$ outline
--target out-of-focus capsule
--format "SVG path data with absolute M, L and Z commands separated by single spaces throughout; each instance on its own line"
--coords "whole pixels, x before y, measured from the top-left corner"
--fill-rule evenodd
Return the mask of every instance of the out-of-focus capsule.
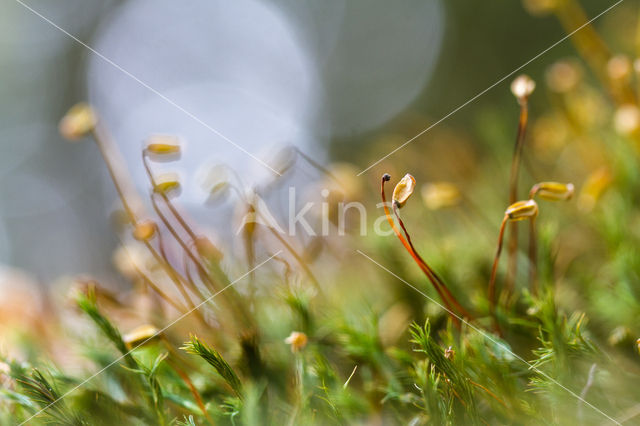
M 148 153 L 159 156 L 174 155 L 179 154 L 181 150 L 180 142 L 178 138 L 174 136 L 164 135 L 154 135 L 147 139 L 145 148 Z
M 555 63 L 548 68 L 546 74 L 546 82 L 548 87 L 553 91 L 557 93 L 565 93 L 570 91 L 578 85 L 582 76 L 582 71 L 579 66 L 575 61 L 563 60 Z
M 570 199 L 573 197 L 575 189 L 572 183 L 567 184 L 555 182 L 541 182 L 534 185 L 530 193 L 530 199 L 537 195 L 540 198 L 550 201 L 565 201 Z
M 523 6 L 531 15 L 538 16 L 543 16 L 552 13 L 557 6 L 557 0 L 522 0 Z
M 306 334 L 302 332 L 293 331 L 285 340 L 285 343 L 289 344 L 293 353 L 297 352 L 305 348 L 308 342 L 308 338 Z
M 536 84 L 528 75 L 522 74 L 513 81 L 511 85 L 511 91 L 516 98 L 517 98 L 519 102 L 525 102 L 528 98 L 533 92 L 535 90 Z
M 612 346 L 616 346 L 622 344 L 626 342 L 628 344 L 631 336 L 630 331 L 627 327 L 623 326 L 618 326 L 613 329 L 610 334 L 608 338 L 608 343 Z
M 422 187 L 421 194 L 426 207 L 432 210 L 437 210 L 441 208 L 456 206 L 461 201 L 461 195 L 457 186 L 449 182 L 434 182 L 426 184 Z
M 155 326 L 146 324 L 137 327 L 128 333 L 122 336 L 124 342 L 128 349 L 133 348 L 141 344 L 146 343 L 158 337 L 160 334 L 159 330 Z
M 621 105 L 615 112 L 614 117 L 614 128 L 619 134 L 627 136 L 637 132 L 640 128 L 640 109 L 633 104 Z
M 161 194 L 168 195 L 171 193 L 179 192 L 180 188 L 180 183 L 176 174 L 172 173 L 168 173 L 163 175 L 158 176 L 155 181 L 154 192 Z
M 135 239 L 141 241 L 146 241 L 150 240 L 154 236 L 156 232 L 157 226 L 155 222 L 151 220 L 145 220 L 143 221 L 139 221 L 134 227 L 132 234 Z
M 627 56 L 623 55 L 615 55 L 608 61 L 607 66 L 607 73 L 610 79 L 614 81 L 618 81 L 626 79 L 630 77 L 632 72 L 632 62 Z
M 97 118 L 95 113 L 89 104 L 82 102 L 73 106 L 61 120 L 59 124 L 59 133 L 65 138 L 69 140 L 77 140 L 83 138 L 94 129 L 97 123 Z

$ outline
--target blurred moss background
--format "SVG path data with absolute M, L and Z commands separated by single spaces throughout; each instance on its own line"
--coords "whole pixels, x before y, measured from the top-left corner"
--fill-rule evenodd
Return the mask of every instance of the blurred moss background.
M 105 182 L 106 174 L 92 146 L 72 146 L 61 141 L 56 128 L 59 119 L 69 106 L 87 95 L 85 75 L 88 51 L 14 0 L 0 4 L 0 76 L 0 147 L 0 264 L 30 271 L 38 281 L 46 282 L 65 274 L 89 272 L 101 278 L 115 279 L 109 255 L 117 243 L 106 217 L 116 196 Z M 434 73 L 418 98 L 394 119 L 365 133 L 330 140 L 329 151 L 333 160 L 347 161 L 364 167 L 398 143 L 413 136 L 564 36 L 565 32 L 553 16 L 532 17 L 519 1 L 474 2 L 450 0 L 442 3 L 445 13 L 444 39 Z M 442 157 L 453 158 L 452 151 L 475 162 L 484 157 L 499 159 L 504 166 L 510 152 L 517 113 L 508 89 L 510 78 L 452 116 L 435 129 L 412 143 L 410 147 L 388 161 L 414 158 L 404 165 L 422 179 L 452 179 L 445 170 L 432 168 Z M 41 0 L 33 0 L 28 4 L 68 31 L 91 44 L 98 27 L 124 1 L 69 0 L 53 3 Z M 541 79 L 545 68 L 559 58 L 574 54 L 574 48 L 568 40 L 523 69 L 535 79 Z M 597 25 L 607 37 L 618 21 L 628 21 L 635 16 L 633 2 L 626 2 L 598 21 Z M 446 136 L 447 129 L 453 129 L 468 142 L 455 151 Z M 634 38 L 618 32 L 611 41 L 613 46 L 626 49 Z M 599 1 L 582 1 L 590 17 L 600 12 L 604 5 Z M 542 95 L 532 100 L 534 113 L 547 109 L 548 101 Z M 472 156 L 459 150 L 472 150 Z
M 359 79 L 334 57 L 318 66 L 317 77 L 327 87 L 318 109 L 337 107 L 330 133 L 318 136 L 334 181 L 315 166 L 303 196 L 336 183 L 345 199 L 366 204 L 368 229 L 382 213 L 377 207 L 382 173 L 393 175 L 386 192 L 406 173 L 414 174 L 418 187 L 401 213 L 417 249 L 475 318 L 459 328 L 436 303 L 439 297 L 393 235 L 358 237 L 355 224 L 346 238 L 291 236 L 292 249 L 261 227 L 245 227 L 240 251 L 209 241 L 202 253 L 197 234 L 185 230 L 193 249 L 200 287 L 191 280 L 189 260 L 165 255 L 161 237 L 169 222 L 138 239 L 124 220 L 115 231 L 111 214 L 118 204 L 104 165 L 93 144 L 67 144 L 58 135 L 58 121 L 71 104 L 90 97 L 90 52 L 18 3 L 10 0 L 0 7 L 2 89 L 0 123 L 0 264 L 7 268 L 3 284 L 10 297 L 0 311 L 8 337 L 17 342 L 0 368 L 11 371 L 10 392 L 29 382 L 49 392 L 46 377 L 26 370 L 51 361 L 64 371 L 52 373 L 52 381 L 68 388 L 100 367 L 114 365 L 114 344 L 130 368 L 163 360 L 164 347 L 186 366 L 178 349 L 193 332 L 215 347 L 215 352 L 192 336 L 186 352 L 202 357 L 218 371 L 188 367 L 196 387 L 164 363 L 157 382 L 154 369 L 124 372 L 116 367 L 97 376 L 96 389 L 120 389 L 120 402 L 139 407 L 139 419 L 154 413 L 158 420 L 188 413 L 230 421 L 240 412 L 248 425 L 268 410 L 271 422 L 314 420 L 315 410 L 327 419 L 407 424 L 463 420 L 516 424 L 601 423 L 601 412 L 586 410 L 574 397 L 579 394 L 618 419 L 634 419 L 639 411 L 634 391 L 637 383 L 640 245 L 638 143 L 640 139 L 638 3 L 626 1 L 594 23 L 612 53 L 594 74 L 569 38 L 513 74 L 509 74 L 583 24 L 580 17 L 563 27 L 554 15 L 539 13 L 546 0 L 420 3 L 443 6 L 442 22 L 443 36 L 432 75 L 410 103 L 372 128 L 335 130 L 335 115 L 370 99 L 343 99 L 330 79 Z M 522 72 L 536 80 L 518 188 L 521 199 L 537 181 L 575 183 L 576 197 L 568 203 L 539 200 L 537 262 L 526 257 L 527 228 L 520 226 L 520 250 L 513 252 L 519 266 L 511 299 L 501 302 L 495 322 L 486 295 L 500 222 L 508 203 L 508 181 L 519 110 L 509 85 Z M 116 9 L 133 2 L 66 1 L 59 4 L 34 0 L 30 5 L 91 46 Z M 257 274 L 252 274 L 192 316 L 131 357 L 128 348 L 143 335 L 157 337 L 158 330 L 190 306 L 186 290 L 184 307 L 165 304 L 182 300 L 174 290 L 169 296 L 157 290 L 182 286 L 171 272 L 184 271 L 197 302 L 267 257 L 282 254 Z M 261 0 L 297 23 L 302 45 L 312 50 L 314 30 L 299 23 L 324 24 L 323 3 Z M 32 281 L 45 285 L 63 276 L 89 275 L 61 281 L 46 297 L 12 289 L 11 268 L 26 271 Z M 87 387 L 68 400 L 71 414 L 94 414 L 94 389 Z M 453 206 L 434 205 L 428 190 L 438 181 L 459 190 Z M 7 423 L 16 411 L 30 417 L 38 408 L 13 393 L 8 393 Z M 368 20 L 386 11 L 365 9 L 378 2 L 351 2 L 345 13 L 358 24 L 358 6 Z M 400 71 L 371 86 L 381 93 L 416 75 Z M 364 26 L 374 40 L 402 39 L 397 28 Z M 537 266 L 540 298 L 527 293 L 530 266 Z M 600 1 L 583 1 L 586 16 L 593 17 L 608 7 Z M 119 230 L 122 239 L 120 273 L 111 265 Z M 258 209 L 240 195 L 234 214 Z M 102 341 L 79 311 L 68 307 L 78 305 L 104 334 Z M 432 129 L 389 157 L 376 161 L 436 123 Z M 161 383 L 171 400 L 167 410 L 157 400 Z M 149 252 L 134 258 L 122 253 L 144 244 Z M 498 269 L 499 288 L 506 287 L 504 254 Z M 132 39 L 115 44 L 115 53 L 132 50 Z M 120 117 L 139 113 L 123 99 Z M 143 379 L 140 393 L 127 385 L 132 378 Z M 338 46 L 341 55 L 360 53 L 351 46 Z M 210 407 L 197 407 L 197 387 Z M 237 167 L 242 175 L 253 160 L 246 158 Z M 125 291 L 109 292 L 117 283 L 130 287 Z M 129 219 L 136 227 L 144 223 L 133 213 Z M 157 243 L 162 254 L 149 261 Z M 522 360 L 530 361 L 541 370 L 528 369 Z M 272 187 L 286 192 L 286 186 L 278 181 Z M 225 232 L 233 221 L 223 217 Z M 293 181 L 300 175 L 283 173 Z

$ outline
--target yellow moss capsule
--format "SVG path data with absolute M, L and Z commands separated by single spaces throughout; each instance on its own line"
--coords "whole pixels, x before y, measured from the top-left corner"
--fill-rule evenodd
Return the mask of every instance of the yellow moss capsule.
M 403 206 L 412 194 L 415 188 L 416 182 L 413 176 L 406 174 L 395 187 L 393 193 L 392 199 L 394 204 L 395 204 L 399 207 Z
M 574 185 L 570 183 L 566 184 L 555 182 L 542 182 L 535 185 L 534 186 L 531 191 L 531 198 L 536 195 L 540 198 L 550 201 L 565 201 L 571 199 L 574 194 Z
M 128 349 L 135 347 L 149 340 L 150 341 L 155 338 L 159 336 L 159 330 L 155 326 L 146 324 L 141 326 L 137 327 L 122 337 L 124 342 Z
M 293 331 L 285 340 L 285 343 L 289 344 L 293 353 L 297 352 L 305 348 L 308 342 L 308 338 L 306 334 L 302 332 Z
M 459 190 L 456 185 L 448 182 L 435 182 L 427 184 L 422 187 L 421 194 L 426 207 L 432 210 L 437 210 L 441 208 L 456 206 L 461 201 L 461 195 Z
M 163 181 L 165 182 L 160 182 L 154 187 L 154 191 L 158 193 L 162 193 L 167 194 L 173 191 L 179 190 L 180 188 L 180 183 L 177 181 Z
M 511 91 L 516 98 L 520 101 L 526 101 L 533 92 L 535 90 L 536 84 L 528 75 L 522 74 L 513 81 L 511 85 Z
M 153 189 L 156 193 L 167 195 L 172 192 L 176 192 L 180 190 L 180 183 L 176 174 L 172 173 L 168 173 L 160 176 L 156 178 L 156 183 Z
M 77 140 L 85 136 L 94 129 L 97 123 L 97 118 L 95 113 L 91 106 L 86 103 L 78 103 L 72 107 L 62 119 L 59 124 L 59 133 L 65 138 L 69 140 Z
M 135 239 L 141 241 L 146 241 L 150 240 L 154 236 L 156 232 L 157 226 L 155 222 L 151 220 L 145 220 L 137 223 L 134 228 L 132 234 Z
M 156 155 L 162 156 L 166 155 L 179 154 L 181 150 L 180 144 L 178 138 L 174 136 L 162 135 L 154 135 L 147 140 L 146 149 L 149 153 Z
M 505 215 L 512 221 L 517 221 L 524 220 L 537 217 L 538 212 L 538 208 L 537 204 L 534 200 L 530 199 L 525 201 L 519 201 L 509 206 L 505 212 Z

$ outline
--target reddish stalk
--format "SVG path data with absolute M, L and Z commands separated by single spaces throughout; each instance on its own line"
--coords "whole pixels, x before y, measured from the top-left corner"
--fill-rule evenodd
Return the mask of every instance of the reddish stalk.
M 445 304 L 447 301 L 454 306 L 463 317 L 470 318 L 472 317 L 455 298 L 438 275 L 426 262 L 417 251 L 414 246 L 407 230 L 400 216 L 397 205 L 393 204 L 393 209 L 395 216 L 399 223 L 406 237 L 408 243 L 413 252 L 421 263 L 428 271 L 444 293 L 445 297 Z
M 121 202 L 132 224 L 136 224 L 138 220 L 137 215 L 127 199 L 126 193 L 121 180 L 122 171 L 118 171 L 110 155 L 117 152 L 104 132 L 97 124 L 92 133 L 97 146 L 103 157 L 104 161 Z M 183 285 L 184 280 L 173 268 L 158 252 L 149 241 L 144 241 L 144 244 L 150 252 L 154 258 L 162 267 L 184 297 L 186 302 L 190 304 L 190 299 L 185 296 Z M 195 315 L 200 316 L 199 312 Z
M 494 320 L 497 328 L 498 324 L 497 318 L 495 312 L 496 303 L 495 290 L 495 286 L 497 271 L 499 260 L 500 255 L 502 250 L 504 234 L 505 229 L 509 218 L 508 215 L 505 215 L 501 224 L 499 233 L 498 242 L 497 248 L 491 272 L 491 275 L 488 287 L 488 291 L 489 307 L 490 313 Z
M 528 119 L 528 101 L 526 97 L 519 99 L 520 111 L 516 141 L 513 154 L 510 173 L 509 186 L 509 204 L 514 204 L 517 200 L 518 179 L 524 141 Z M 505 290 L 508 295 L 514 292 L 515 278 L 517 274 L 517 259 L 518 237 L 518 223 L 512 222 L 509 228 L 508 253 L 508 259 L 507 274 L 505 284 Z
M 150 197 L 154 210 L 158 216 L 174 238 L 180 245 L 183 249 L 185 255 L 189 257 L 196 266 L 201 273 L 205 273 L 205 276 L 207 276 L 203 266 L 200 264 L 199 259 L 195 257 L 190 248 L 187 244 L 180 236 L 177 231 L 162 212 L 159 207 L 155 199 L 153 192 Z M 211 286 L 210 291 L 212 288 L 214 292 L 216 289 L 212 282 L 208 284 L 212 285 Z M 196 285 L 192 283 L 191 284 L 192 289 L 197 289 Z M 201 297 L 205 297 L 200 293 Z
M 153 197 L 155 193 L 160 197 L 175 219 L 189 236 L 192 242 L 196 241 L 198 236 L 191 226 L 187 222 L 174 205 L 169 197 L 164 192 L 152 193 L 151 198 L 155 211 L 161 218 L 174 237 L 196 266 L 200 275 L 205 277 L 203 281 L 210 287 L 209 289 L 214 292 L 219 290 L 219 286 L 213 281 L 202 264 L 191 250 L 188 245 L 179 235 L 175 229 L 164 215 L 160 211 Z M 142 160 L 146 173 L 151 184 L 155 187 L 156 183 L 148 163 L 148 153 L 146 149 L 142 152 Z
M 159 194 L 175 218 L 192 239 L 198 238 L 196 234 L 173 205 L 168 196 L 164 192 L 160 192 Z M 148 153 L 147 149 L 142 149 L 142 160 L 145 171 L 151 184 L 155 187 L 156 186 L 156 182 L 151 170 L 150 166 L 148 163 Z
M 175 228 L 168 219 L 161 211 L 155 199 L 155 195 L 159 195 L 172 213 L 172 214 L 190 236 L 193 242 L 196 238 L 193 232 L 170 202 L 166 194 L 162 193 L 157 193 L 152 190 L 150 197 L 151 202 L 155 212 L 174 238 L 197 267 L 201 275 L 208 278 L 203 281 L 209 285 L 209 289 L 214 292 L 218 290 L 217 286 L 209 277 L 204 268 L 192 252 L 189 246 L 179 234 Z M 145 148 L 142 154 L 142 158 L 144 167 L 149 180 L 152 186 L 156 187 L 156 181 L 147 162 L 147 152 Z M 197 289 L 194 283 L 191 288 Z M 200 293 L 201 297 L 205 297 Z
M 172 215 L 178 222 L 181 226 L 187 233 L 191 239 L 195 240 L 197 238 L 197 234 L 193 229 L 186 221 L 181 213 L 177 209 L 173 204 L 171 200 L 164 192 L 160 192 L 159 194 L 165 204 L 172 214 Z M 147 149 L 143 149 L 142 154 L 142 159 L 145 170 L 148 177 L 151 183 L 155 186 L 156 182 L 151 171 L 150 165 L 148 163 L 148 153 Z
M 471 384 L 483 390 L 484 391 L 502 405 L 506 408 L 508 408 L 505 402 L 502 400 L 494 393 L 490 390 L 484 386 L 478 383 L 477 383 L 470 379 L 468 379 Z
M 203 266 L 198 258 L 194 255 L 189 246 L 181 237 L 161 211 L 154 198 L 155 194 L 161 197 L 167 207 L 171 211 L 172 215 L 189 235 L 193 243 L 198 238 L 194 231 L 185 221 L 172 203 L 167 195 L 162 192 L 158 193 L 152 193 L 150 197 L 155 211 L 184 251 L 194 264 L 202 281 L 209 289 L 213 293 L 217 292 L 221 286 L 217 286 L 210 274 Z M 228 295 L 235 294 L 230 288 L 223 297 L 229 310 L 234 313 L 235 318 L 241 318 L 248 321 L 250 316 L 243 307 L 242 303 L 237 303 L 236 299 Z M 142 153 L 142 159 L 145 170 L 151 185 L 155 188 L 157 183 L 154 177 L 148 162 L 147 150 L 145 148 Z M 191 280 L 194 291 L 198 291 L 204 301 L 205 296 L 200 292 Z M 188 281 L 183 278 L 183 281 Z
M 214 424 L 213 420 L 208 413 L 201 397 L 195 386 L 185 371 L 180 368 L 177 363 L 173 362 L 168 362 L 169 364 L 179 376 L 185 384 L 189 389 L 197 404 L 208 421 L 209 424 Z
M 158 243 L 160 254 L 165 263 L 170 266 L 170 263 L 166 254 L 166 252 L 162 234 L 156 228 L 156 232 L 158 239 Z M 185 300 L 188 306 L 191 310 L 195 309 L 195 305 L 186 289 L 183 285 L 178 285 L 178 289 Z M 197 316 L 202 319 L 201 314 L 198 310 L 195 310 Z
M 381 196 L 383 203 L 383 208 L 388 222 L 392 229 L 407 251 L 426 276 L 431 283 L 445 305 L 449 314 L 459 328 L 460 327 L 460 321 L 450 304 L 454 303 L 457 307 L 462 308 L 441 281 L 436 276 L 432 269 L 428 265 L 419 255 L 415 250 L 412 245 L 400 232 L 396 226 L 387 204 L 385 192 L 385 184 L 391 177 L 387 174 L 382 176 L 381 185 Z M 472 318 L 463 308 L 459 313 L 464 317 Z M 402 222 L 401 225 L 406 234 L 406 229 Z M 444 292 L 451 296 L 451 302 Z

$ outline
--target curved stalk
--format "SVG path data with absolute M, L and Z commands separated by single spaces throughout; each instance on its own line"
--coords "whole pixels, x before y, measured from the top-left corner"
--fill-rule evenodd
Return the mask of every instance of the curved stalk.
M 400 216 L 397 206 L 393 204 L 393 209 L 395 216 L 405 235 L 408 243 L 414 253 L 419 260 L 427 269 L 444 293 L 445 297 L 445 304 L 447 300 L 454 305 L 454 306 L 463 317 L 471 318 L 470 314 L 465 310 L 455 298 L 438 275 L 426 262 L 416 250 L 412 242 L 409 234 Z
M 109 153 L 115 151 L 109 140 L 100 127 L 97 124 L 92 133 L 95 142 L 102 156 L 120 200 L 131 222 L 135 224 L 138 220 L 138 217 L 127 198 L 121 179 L 111 158 Z M 190 299 L 185 297 L 183 285 L 184 281 L 168 262 L 166 262 L 154 247 L 148 241 L 144 241 L 144 244 L 154 258 L 162 267 L 184 297 L 186 302 L 190 304 Z M 195 315 L 200 316 L 199 311 Z
M 412 257 L 431 283 L 445 305 L 449 314 L 452 318 L 457 326 L 460 327 L 460 320 L 450 305 L 452 303 L 460 310 L 459 314 L 468 318 L 472 318 L 456 300 L 439 278 L 423 259 L 419 255 L 414 249 L 412 244 L 400 232 L 396 226 L 387 204 L 385 190 L 384 186 L 386 181 L 390 180 L 390 176 L 386 174 L 382 176 L 381 185 L 381 196 L 383 203 L 383 208 L 387 219 L 392 229 L 407 251 Z M 401 225 L 406 234 L 406 229 L 403 223 Z M 451 298 L 447 297 L 448 294 Z
M 153 192 L 150 197 L 154 210 L 163 223 L 167 228 L 176 241 L 180 244 L 186 256 L 190 258 L 199 270 L 207 276 L 203 266 L 201 265 L 199 261 L 192 252 L 190 248 L 184 240 L 180 236 L 173 225 L 169 221 L 165 215 L 163 214 L 154 198 Z M 197 288 L 194 283 L 190 283 L 192 289 L 197 290 Z M 215 285 L 214 287 L 212 282 L 211 285 L 214 291 L 216 290 Z M 198 291 L 203 299 L 205 295 Z
M 192 261 L 196 267 L 199 275 L 202 281 L 209 289 L 213 293 L 217 292 L 221 286 L 216 285 L 210 274 L 204 267 L 196 256 L 194 255 L 189 246 L 180 236 L 161 211 L 154 198 L 155 193 L 152 193 L 150 197 L 155 210 L 158 215 L 187 255 Z M 229 296 L 234 291 L 227 291 L 223 299 L 226 303 L 228 309 L 233 312 L 235 317 L 244 320 L 248 326 L 252 326 L 248 312 L 233 298 Z M 174 217 L 189 235 L 193 242 L 198 238 L 196 234 L 193 230 L 183 218 L 172 203 L 167 195 L 163 193 L 158 194 L 169 209 Z M 142 153 L 142 159 L 145 170 L 151 185 L 155 187 L 157 183 L 154 177 L 148 162 L 148 152 L 145 148 Z M 199 291 L 193 282 L 191 282 L 195 291 L 199 292 L 204 301 L 205 296 Z M 183 278 L 182 278 L 183 281 L 190 282 Z

